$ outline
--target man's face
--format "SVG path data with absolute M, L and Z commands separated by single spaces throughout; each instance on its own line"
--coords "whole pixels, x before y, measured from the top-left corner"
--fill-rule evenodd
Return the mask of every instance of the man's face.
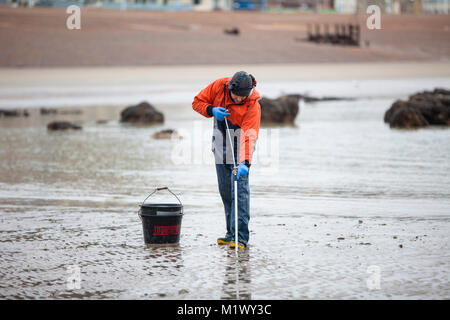
M 240 96 L 236 95 L 232 92 L 231 91 L 231 96 L 234 102 L 236 102 L 238 104 L 242 103 L 246 98 L 247 100 L 247 96 Z

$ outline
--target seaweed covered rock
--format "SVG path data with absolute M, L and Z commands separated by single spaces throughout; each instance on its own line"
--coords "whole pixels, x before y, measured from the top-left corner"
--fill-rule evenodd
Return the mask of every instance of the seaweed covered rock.
M 40 108 L 40 114 L 43 115 L 54 115 L 58 113 L 58 110 L 54 108 Z
M 0 117 L 28 117 L 29 115 L 28 111 L 25 108 L 24 110 L 20 109 L 0 109 Z
M 81 130 L 82 128 L 82 127 L 67 121 L 56 121 L 52 122 L 47 125 L 47 129 L 50 131 L 65 130 Z
M 182 135 L 181 137 L 176 130 L 172 129 L 166 129 L 154 133 L 152 136 L 152 138 L 157 139 L 182 139 Z
M 450 125 L 450 90 L 442 89 L 436 89 L 433 91 L 426 91 L 412 95 L 411 95 L 407 101 L 399 100 L 395 101 L 391 107 L 385 112 L 384 121 L 389 124 L 391 128 L 400 128 L 411 129 L 425 127 L 431 125 L 437 125 L 446 126 Z
M 142 102 L 137 105 L 128 107 L 124 109 L 121 113 L 121 122 L 138 123 L 147 124 L 164 123 L 164 115 L 160 112 L 153 106 L 147 102 Z
M 259 101 L 261 108 L 261 123 L 265 123 L 268 124 L 272 123 L 283 124 L 293 124 L 297 115 L 299 111 L 299 105 L 300 95 L 285 95 L 279 97 L 275 99 L 270 99 L 263 96 Z

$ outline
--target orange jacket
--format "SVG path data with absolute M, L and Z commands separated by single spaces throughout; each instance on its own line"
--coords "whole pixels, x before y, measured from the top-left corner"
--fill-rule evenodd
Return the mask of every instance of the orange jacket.
M 229 91 L 227 86 L 232 77 L 228 77 L 218 79 L 209 85 L 198 94 L 194 99 L 192 106 L 194 110 L 206 117 L 212 117 L 212 114 L 207 112 L 208 106 L 217 107 L 223 107 L 227 108 L 230 115 L 226 117 L 233 125 L 241 128 L 239 152 L 239 163 L 246 162 L 250 163 L 258 135 L 260 126 L 261 110 L 258 100 L 261 95 L 254 89 L 252 95 L 245 100 L 242 104 L 235 104 L 231 98 Z

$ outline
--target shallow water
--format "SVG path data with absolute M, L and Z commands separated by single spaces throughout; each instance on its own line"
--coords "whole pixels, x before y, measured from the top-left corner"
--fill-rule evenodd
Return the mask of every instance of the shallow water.
M 27 119 L 0 119 L 0 297 L 11 299 L 109 298 L 128 299 L 324 299 L 418 298 L 449 299 L 450 163 L 450 130 L 434 128 L 413 131 L 393 130 L 383 123 L 383 114 L 395 98 L 379 98 L 302 105 L 296 125 L 262 130 L 250 176 L 251 197 L 250 246 L 236 259 L 233 250 L 215 245 L 216 238 L 224 235 L 225 222 L 210 149 L 211 122 L 192 111 L 189 103 L 158 105 L 167 118 L 163 126 L 138 127 L 117 123 L 120 107 L 101 107 L 81 108 L 82 115 L 58 116 L 40 116 L 35 112 Z M 148 248 L 143 244 L 142 229 L 137 213 L 138 206 L 156 186 L 169 186 L 183 201 L 185 214 L 182 224 L 180 246 Z M 84 130 L 68 132 L 47 132 L 45 124 L 56 118 L 80 121 Z M 178 128 L 184 140 L 151 140 L 151 133 L 164 128 Z M 71 287 L 72 270 L 79 270 L 80 287 Z M 153 202 L 171 200 L 170 195 L 159 191 Z M 186 151 L 181 165 L 174 151 L 181 147 Z M 106 124 L 95 123 L 98 119 L 109 120 Z

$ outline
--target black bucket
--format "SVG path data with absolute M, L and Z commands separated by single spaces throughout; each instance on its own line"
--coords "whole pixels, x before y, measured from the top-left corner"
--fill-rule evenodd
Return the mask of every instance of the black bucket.
M 180 239 L 181 225 L 183 214 L 183 205 L 176 195 L 166 187 L 162 187 L 160 188 L 156 188 L 144 201 L 140 206 L 139 215 L 142 221 L 143 229 L 144 243 L 150 245 L 174 245 L 178 244 Z M 146 204 L 144 204 L 147 199 L 156 192 L 161 190 L 167 190 L 175 196 L 179 203 Z

